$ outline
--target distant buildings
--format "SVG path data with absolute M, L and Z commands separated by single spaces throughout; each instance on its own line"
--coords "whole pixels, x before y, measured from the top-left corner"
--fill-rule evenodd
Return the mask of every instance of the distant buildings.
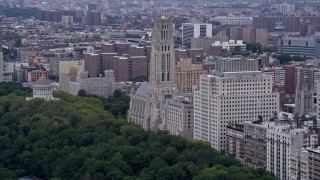
M 295 9 L 295 5 L 293 4 L 283 3 L 285 4 L 272 4 L 271 7 L 275 9 L 282 14 L 288 16 L 286 15 L 291 15 L 291 14 Z
M 277 22 L 281 22 L 282 25 L 283 23 L 283 31 L 286 32 L 299 32 L 302 26 L 305 26 L 303 22 L 308 22 L 309 25 L 320 25 L 320 18 L 317 16 L 260 16 L 258 17 L 253 17 L 253 22 L 252 24 L 253 28 L 265 28 L 270 32 L 276 32 L 277 30 L 276 28 Z
M 181 28 L 182 30 L 182 44 L 191 43 L 191 39 L 193 38 L 206 37 L 212 37 L 212 24 L 202 23 L 204 24 L 192 23 L 183 23 Z
M 42 21 L 57 22 L 61 22 L 62 20 L 62 16 L 72 16 L 72 19 L 75 20 L 76 18 L 76 11 L 65 10 L 65 11 L 48 10 L 40 9 L 38 12 L 38 19 Z
M 83 60 L 79 60 L 81 61 L 59 61 L 59 89 L 66 92 L 69 92 L 69 82 L 75 82 L 76 80 L 78 70 L 79 71 L 84 71 L 84 64 Z
M 278 52 L 281 53 L 286 53 L 292 55 L 300 55 L 309 57 L 320 58 L 320 32 L 317 32 L 314 36 L 306 37 L 282 37 L 284 38 L 278 40 Z
M 177 76 L 177 83 L 179 91 L 179 92 L 184 93 L 192 93 L 193 87 L 195 86 L 199 86 L 200 76 L 200 75 L 204 74 L 208 74 L 206 70 L 203 70 L 203 65 L 201 64 L 192 64 L 192 62 L 191 58 L 187 58 L 183 59 L 183 57 L 177 64 L 176 68 L 178 69 L 176 70 Z
M 242 40 L 247 43 L 254 43 L 267 44 L 268 33 L 267 35 L 267 29 L 261 28 L 247 28 L 235 27 L 231 27 L 227 29 L 227 33 L 226 33 L 229 38 L 229 39 Z
M 216 41 L 211 45 L 214 47 L 223 47 L 221 48 L 231 52 L 242 51 L 246 50 L 246 44 L 244 44 L 242 40 L 229 40 L 228 42 L 224 42 Z
M 228 16 L 219 16 L 212 18 L 212 20 L 218 22 L 222 25 L 239 26 L 248 26 L 252 25 L 253 18 L 251 17 L 244 17 Z
M 102 16 L 100 12 L 94 11 L 91 11 L 87 12 L 87 17 L 86 19 L 87 25 L 96 26 L 100 26 L 102 24 L 101 17 Z

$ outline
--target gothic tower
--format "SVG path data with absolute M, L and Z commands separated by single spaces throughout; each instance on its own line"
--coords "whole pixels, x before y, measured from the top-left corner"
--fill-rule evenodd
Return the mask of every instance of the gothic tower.
M 150 64 L 150 80 L 149 78 L 150 86 L 149 90 L 150 106 L 151 109 L 150 114 L 150 130 L 157 129 L 166 129 L 166 124 L 165 117 L 163 117 L 163 106 L 165 103 L 165 101 L 177 95 L 178 91 L 176 81 L 176 75 L 174 47 L 174 39 L 173 32 L 172 19 L 168 17 L 163 16 L 156 19 L 155 22 L 152 37 L 152 48 Z
M 176 82 L 176 75 L 174 47 L 174 42 L 172 20 L 173 19 L 163 16 L 156 19 L 155 22 L 152 37 L 152 46 L 150 64 L 150 71 L 149 82 L 142 83 L 136 92 L 132 92 L 130 96 L 130 107 L 127 114 L 128 121 L 139 124 L 146 130 L 150 130 L 152 131 L 157 129 L 166 130 L 167 128 L 167 115 L 165 107 L 166 101 L 174 97 L 178 94 L 178 90 Z

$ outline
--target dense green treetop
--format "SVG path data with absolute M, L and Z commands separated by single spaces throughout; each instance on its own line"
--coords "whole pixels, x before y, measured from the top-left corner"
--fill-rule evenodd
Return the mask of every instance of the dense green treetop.
M 220 179 L 226 180 L 230 179 L 261 179 L 268 180 L 274 179 L 270 174 L 263 171 L 245 167 L 232 158 L 222 154 L 212 148 L 209 143 L 201 141 L 188 142 L 185 138 L 170 135 L 166 132 L 161 131 L 155 132 L 147 132 L 137 125 L 128 123 L 122 116 L 115 117 L 111 112 L 105 110 L 106 103 L 100 98 L 89 96 L 74 96 L 61 92 L 55 92 L 55 96 L 61 99 L 54 101 L 45 101 L 37 98 L 26 102 L 25 97 L 31 95 L 30 89 L 14 83 L 0 83 L 0 179 L 14 179 L 28 175 L 32 175 L 45 179 L 72 179 L 76 180 L 83 179 L 147 179 L 180 180 L 193 179 L 197 180 Z M 117 91 L 109 100 L 126 100 L 125 95 Z

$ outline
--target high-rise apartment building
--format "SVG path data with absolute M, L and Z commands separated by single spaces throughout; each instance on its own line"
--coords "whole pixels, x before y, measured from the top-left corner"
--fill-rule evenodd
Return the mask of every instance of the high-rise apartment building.
M 178 91 L 176 83 L 176 70 L 174 50 L 174 41 L 173 34 L 172 19 L 163 16 L 156 19 L 155 22 L 153 31 L 152 48 L 150 64 L 150 78 L 149 83 L 143 83 L 134 94 L 132 92 L 130 106 L 128 113 L 128 121 L 130 121 L 141 125 L 145 130 L 167 129 L 166 117 L 164 117 L 163 111 L 166 101 L 171 99 L 177 95 Z
M 295 5 L 293 4 L 284 3 L 282 4 L 272 4 L 271 7 L 275 9 L 279 12 L 284 15 L 291 15 L 291 14 L 295 9 Z
M 225 63 L 221 62 L 216 64 L 216 75 L 201 75 L 200 80 L 199 90 L 194 92 L 194 139 L 209 141 L 213 147 L 219 150 L 225 150 L 226 132 L 226 127 L 229 123 L 240 124 L 251 119 L 256 119 L 261 116 L 263 118 L 271 118 L 274 112 L 279 112 L 279 93 L 272 91 L 272 76 L 266 75 L 259 71 L 252 60 L 244 61 L 240 63 L 239 58 L 231 62 L 224 68 Z M 252 66 L 243 65 L 247 63 L 252 64 Z M 225 69 L 229 69 L 233 71 L 225 71 Z
M 320 20 L 319 16 L 260 16 L 258 17 L 253 17 L 253 22 L 252 26 L 255 28 L 264 28 L 268 29 L 268 32 L 273 32 L 277 31 L 277 22 L 281 22 L 282 25 L 283 23 L 284 32 L 299 32 L 301 28 L 301 26 L 306 26 L 304 25 L 306 24 L 301 22 L 308 22 L 309 25 L 320 25 Z
M 113 67 L 114 72 L 115 70 L 115 75 L 116 81 L 121 81 L 119 82 L 127 81 L 131 81 L 135 79 L 136 77 L 141 76 L 147 77 L 147 66 L 148 64 L 146 56 L 131 56 L 125 55 L 123 56 L 113 56 L 113 63 L 112 61 Z
M 59 89 L 66 92 L 69 92 L 69 82 L 72 81 L 76 81 L 77 71 L 84 71 L 84 61 L 82 60 L 78 60 L 80 61 L 59 61 Z
M 97 77 L 101 74 L 101 59 L 99 54 L 89 53 L 84 55 L 84 63 L 85 71 L 88 71 L 88 76 L 91 77 Z
M 296 86 L 296 75 L 295 77 L 296 72 L 294 71 L 296 71 L 295 66 L 286 66 L 284 67 L 285 73 L 285 93 L 288 94 L 295 94 Z
M 208 74 L 206 70 L 203 70 L 203 65 L 201 64 L 192 64 L 192 60 L 191 58 L 187 58 L 185 59 L 181 59 L 179 63 L 178 61 L 176 68 L 178 69 L 176 70 L 177 76 L 177 83 L 179 91 L 179 92 L 184 93 L 191 93 L 193 88 L 191 87 L 195 86 L 199 86 L 200 76 L 200 75 L 204 74 Z
M 203 24 L 197 23 L 183 23 L 182 26 L 182 44 L 191 43 L 191 39 L 193 38 L 206 37 L 212 37 L 212 24 L 202 23 Z
M 242 40 L 247 43 L 255 43 L 266 44 L 268 35 L 267 34 L 267 29 L 263 28 L 249 28 L 233 27 L 229 27 L 226 31 L 226 35 L 227 35 L 229 39 Z
M 94 11 L 89 11 L 91 12 L 87 12 L 87 21 L 86 21 L 88 25 L 97 26 L 101 25 L 101 16 L 102 16 L 100 12 Z

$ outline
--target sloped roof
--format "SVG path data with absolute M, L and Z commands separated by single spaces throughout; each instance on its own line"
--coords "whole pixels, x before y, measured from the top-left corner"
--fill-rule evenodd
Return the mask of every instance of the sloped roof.
M 35 84 L 38 85 L 50 85 L 50 81 L 45 77 L 43 76 L 37 80 Z
M 146 97 L 148 94 L 149 89 L 150 85 L 148 82 L 143 82 L 137 90 L 135 94 L 136 95 L 144 97 Z

